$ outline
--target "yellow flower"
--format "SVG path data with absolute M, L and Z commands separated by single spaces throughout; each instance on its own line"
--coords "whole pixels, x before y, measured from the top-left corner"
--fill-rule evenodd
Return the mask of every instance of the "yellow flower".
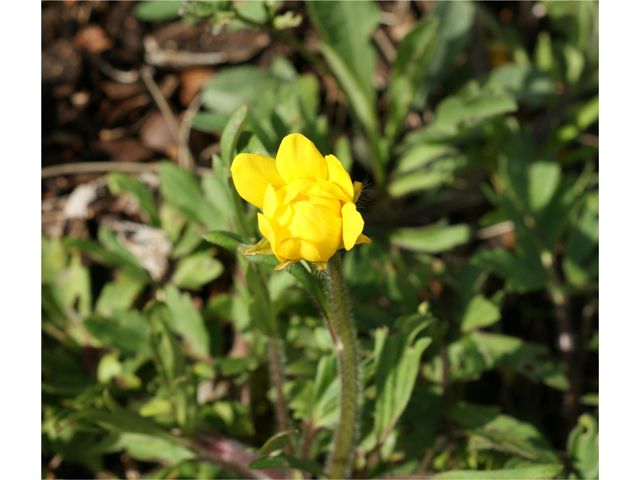
M 231 170 L 235 187 L 242 198 L 263 210 L 258 216 L 259 230 L 265 238 L 253 247 L 245 251 L 244 255 L 267 254 L 274 253 L 281 263 L 277 270 L 303 259 L 316 264 L 322 271 L 326 266 L 326 262 L 341 248 L 351 249 L 356 244 L 372 242 L 369 238 L 362 234 L 364 222 L 355 205 L 362 188 L 362 183 L 353 182 L 338 159 L 332 155 L 322 156 L 313 143 L 301 134 L 292 134 L 283 138 L 275 159 L 259 154 L 239 154 L 232 163 Z

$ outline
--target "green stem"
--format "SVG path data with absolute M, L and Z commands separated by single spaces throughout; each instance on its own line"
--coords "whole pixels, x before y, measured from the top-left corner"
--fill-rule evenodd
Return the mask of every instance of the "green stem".
M 359 352 L 355 327 L 351 318 L 341 264 L 338 254 L 334 254 L 328 262 L 328 282 L 331 306 L 329 324 L 333 337 L 338 359 L 339 373 L 341 384 L 340 417 L 333 441 L 332 449 L 328 464 L 328 474 L 331 479 L 343 479 L 348 477 L 350 473 L 350 466 L 355 442 L 357 437 L 358 401 L 358 362 Z

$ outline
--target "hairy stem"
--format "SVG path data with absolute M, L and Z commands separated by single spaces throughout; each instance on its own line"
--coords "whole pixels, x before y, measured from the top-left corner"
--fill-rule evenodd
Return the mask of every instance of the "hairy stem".
M 329 324 L 332 332 L 338 360 L 341 387 L 340 410 L 340 417 L 333 441 L 332 449 L 328 464 L 328 474 L 331 479 L 343 479 L 348 477 L 350 473 L 350 465 L 357 434 L 358 400 L 358 352 L 356 330 L 351 318 L 341 264 L 338 254 L 334 254 L 328 262 L 328 282 L 331 306 Z

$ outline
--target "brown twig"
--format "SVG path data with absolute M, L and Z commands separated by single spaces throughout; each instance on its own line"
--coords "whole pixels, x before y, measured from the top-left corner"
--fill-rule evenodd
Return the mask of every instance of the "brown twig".
M 314 438 L 318 430 L 309 422 L 305 430 L 303 442 L 301 450 L 301 458 L 305 459 L 308 458 L 310 448 Z
M 201 105 L 201 97 L 198 93 L 191 102 L 182 117 L 182 122 L 179 130 L 178 153 L 178 163 L 182 168 L 189 169 L 194 169 L 194 160 L 189 148 L 189 139 L 193 117 L 196 115 Z
M 166 122 L 178 146 L 185 143 L 183 138 L 180 133 L 181 129 L 167 101 L 159 88 L 153 78 L 153 67 L 146 65 L 140 69 L 140 75 Z M 193 156 L 187 146 L 182 145 L 186 152 L 184 161 L 179 162 L 182 168 L 189 168 L 194 165 Z

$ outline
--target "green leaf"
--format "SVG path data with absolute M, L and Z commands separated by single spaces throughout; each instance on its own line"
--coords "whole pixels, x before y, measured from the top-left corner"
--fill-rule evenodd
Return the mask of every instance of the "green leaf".
M 176 422 L 189 436 L 194 424 L 197 410 L 195 386 L 190 377 L 181 348 L 175 336 L 170 332 L 168 327 L 171 317 L 168 309 L 163 303 L 155 302 L 145 310 L 145 316 L 150 326 L 149 340 L 162 383 L 169 393 L 172 408 Z
M 183 1 L 169 1 L 149 0 L 138 3 L 132 8 L 132 13 L 137 19 L 148 22 L 157 22 L 176 19 L 180 17 L 179 13 L 182 6 Z
M 437 479 L 484 480 L 510 480 L 533 479 L 553 479 L 562 472 L 563 468 L 561 464 L 546 464 L 514 469 L 492 470 L 458 470 L 438 473 L 431 477 Z
M 545 103 L 553 94 L 553 82 L 550 77 L 533 66 L 527 65 L 508 64 L 492 70 L 487 87 L 496 91 L 502 91 L 510 93 L 519 101 L 535 106 L 539 106 Z
M 67 248 L 81 250 L 93 258 L 100 263 L 112 267 L 122 267 L 129 276 L 149 283 L 152 280 L 147 272 L 140 264 L 134 255 L 117 241 L 115 233 L 109 230 L 104 227 L 100 227 L 98 233 L 99 240 L 107 248 L 104 248 L 93 240 L 80 238 L 65 238 L 64 243 Z
M 476 266 L 497 274 L 505 279 L 505 289 L 508 291 L 513 291 L 521 293 L 543 289 L 547 287 L 550 281 L 548 275 L 544 269 L 538 268 L 533 269 L 526 262 L 522 261 L 506 250 L 502 248 L 498 248 L 494 250 L 482 250 L 472 258 L 472 263 Z
M 482 295 L 476 295 L 469 303 L 461 321 L 461 331 L 465 333 L 475 329 L 489 326 L 499 321 L 501 317 L 500 310 L 497 306 Z
M 580 397 L 580 402 L 586 405 L 598 407 L 599 405 L 599 394 L 597 393 L 589 393 Z
M 141 433 L 120 433 L 116 435 L 108 437 L 99 444 L 94 447 L 96 451 L 104 454 L 117 452 L 125 449 L 131 457 L 137 460 L 150 462 L 159 461 L 175 464 L 195 458 L 195 453 L 185 446 L 160 438 L 154 436 Z
M 467 225 L 456 225 L 448 226 L 443 222 L 440 222 L 426 227 L 398 229 L 391 234 L 390 240 L 393 245 L 409 250 L 428 253 L 440 253 L 451 249 L 458 245 L 465 243 L 471 238 L 471 228 Z
M 378 445 L 383 442 L 396 424 L 408 403 L 418 374 L 421 355 L 431 342 L 430 338 L 422 338 L 415 340 L 416 336 L 431 322 L 428 317 L 418 315 L 406 322 L 413 328 L 404 328 L 393 336 L 388 336 L 386 328 L 377 329 L 375 334 L 376 370 L 375 376 L 376 388 L 376 396 L 374 424 Z
M 556 362 L 552 361 L 548 350 L 544 345 L 527 342 L 515 337 L 478 331 L 469 333 L 471 339 L 484 359 L 487 368 L 492 368 L 496 365 L 507 367 L 535 381 L 540 380 L 547 385 L 565 392 L 570 386 L 567 378 Z
M 222 133 L 229 119 L 229 115 L 222 113 L 200 112 L 191 119 L 192 128 L 207 133 Z
M 553 71 L 554 61 L 552 43 L 550 34 L 546 31 L 543 31 L 538 34 L 535 52 L 535 58 L 536 66 L 542 71 L 548 73 Z
M 126 311 L 116 310 L 113 314 L 112 318 L 101 317 L 96 315 L 88 318 L 84 321 L 84 325 L 91 335 L 109 347 L 115 348 L 123 352 L 130 354 L 139 354 L 143 357 L 148 357 L 151 353 L 147 340 L 148 325 L 143 316 L 137 311 Z
M 371 84 L 375 66 L 375 51 L 370 42 L 371 36 L 378 24 L 380 12 L 379 4 L 369 1 L 360 1 L 358 2 L 309 2 L 305 4 L 306 9 L 313 24 L 321 34 L 325 44 L 330 46 L 331 50 L 352 73 L 363 92 L 370 102 L 373 98 L 373 89 Z
M 288 437 L 293 434 L 298 433 L 298 430 L 292 429 L 284 431 L 278 433 L 269 438 L 258 451 L 262 455 L 268 455 L 275 451 L 283 449 L 287 443 Z
M 561 168 L 556 162 L 548 161 L 541 161 L 531 164 L 529 171 L 529 207 L 534 214 L 539 212 L 546 208 L 556 191 L 560 181 L 561 172 Z
M 354 74 L 344 59 L 329 44 L 323 43 L 320 48 L 324 56 L 349 100 L 351 106 L 357 118 L 367 132 L 373 134 L 378 131 L 378 115 L 374 101 L 363 86 L 359 80 Z M 349 4 L 364 3 L 366 2 L 341 2 L 340 5 Z M 325 2 L 314 2 L 306 5 L 314 5 L 323 3 Z
M 455 2 L 436 2 L 430 14 L 433 18 L 438 20 L 439 25 L 437 43 L 433 54 L 426 70 L 422 86 L 416 103 L 422 109 L 426 103 L 427 98 L 436 83 L 443 81 L 455 66 L 455 59 L 466 47 L 472 35 L 475 18 L 475 7 L 471 1 L 457 1 Z
M 82 265 L 80 255 L 75 254 L 70 257 L 66 254 L 60 240 L 53 240 L 49 241 L 43 240 L 43 256 L 42 275 L 43 283 L 49 284 L 49 291 L 57 306 L 62 309 L 74 308 L 77 302 L 77 310 L 83 315 L 88 315 L 91 311 L 92 296 L 91 291 L 91 281 L 88 268 Z
M 428 190 L 435 189 L 444 185 L 453 186 L 456 172 L 468 166 L 470 162 L 468 157 L 464 155 L 455 155 L 442 157 L 435 160 L 424 158 L 414 157 L 414 159 L 421 162 L 427 160 L 428 164 L 420 169 L 408 173 L 395 176 L 391 181 L 389 185 L 389 192 L 392 197 L 397 198 L 410 194 L 426 194 Z M 405 168 L 401 164 L 399 168 Z
M 255 370 L 259 365 L 259 361 L 254 357 L 237 358 L 217 357 L 214 360 L 216 369 L 218 369 L 223 376 L 237 376 L 243 373 Z
M 277 330 L 274 307 L 270 299 L 266 285 L 256 265 L 247 262 L 245 266 L 244 273 L 246 281 L 252 296 L 249 305 L 249 313 L 254 326 L 258 328 L 261 332 L 270 337 L 275 337 Z
M 435 160 L 447 155 L 457 153 L 457 149 L 447 143 L 420 143 L 409 150 L 401 157 L 394 171 L 396 175 L 413 171 L 426 165 Z
M 322 478 L 327 476 L 327 475 L 319 464 L 311 460 L 298 458 L 287 454 L 281 454 L 276 456 L 260 458 L 251 462 L 248 468 L 257 469 L 284 468 L 293 468 L 305 471 Z
M 525 459 L 547 463 L 557 463 L 559 460 L 552 446 L 533 425 L 518 420 L 506 415 L 498 415 L 483 425 L 469 429 L 469 449 L 474 450 L 494 450 L 520 456 Z
M 156 207 L 156 203 L 152 193 L 143 183 L 136 179 L 119 172 L 111 172 L 108 176 L 108 183 L 109 189 L 112 195 L 117 195 L 123 192 L 131 193 L 138 201 L 141 208 L 149 215 L 149 219 L 154 227 L 160 227 L 160 218 Z
M 172 283 L 179 287 L 194 290 L 198 290 L 204 285 L 219 277 L 224 270 L 222 263 L 212 256 L 212 250 L 195 253 L 184 258 L 179 261 L 172 279 Z
M 336 141 L 334 147 L 335 156 L 338 158 L 347 172 L 350 172 L 353 162 L 350 143 L 349 138 L 345 135 L 341 135 Z
M 183 336 L 186 344 L 195 355 L 201 357 L 207 357 L 209 354 L 209 335 L 202 318 L 200 314 L 194 305 L 189 294 L 180 292 L 175 286 L 167 284 L 164 289 L 166 304 L 169 310 L 170 314 L 168 318 L 169 323 L 175 332 Z
M 100 315 L 110 316 L 115 309 L 126 310 L 132 306 L 135 300 L 145 287 L 145 283 L 125 275 L 121 275 L 113 282 L 107 283 L 103 288 L 97 301 L 95 308 L 95 312 Z
M 246 120 L 248 113 L 248 107 L 245 105 L 240 108 L 232 114 L 224 129 L 224 130 L 220 139 L 220 155 L 227 168 L 230 168 L 234 151 L 238 142 L 238 138 L 241 130 Z
M 192 253 L 202 242 L 202 228 L 197 222 L 188 222 L 182 233 L 181 237 L 176 242 L 170 256 L 173 259 L 178 259 Z
M 392 142 L 402 127 L 407 115 L 425 75 L 426 68 L 434 52 L 437 40 L 437 33 L 438 19 L 429 18 L 417 24 L 410 33 L 405 36 L 398 47 L 397 57 L 393 67 L 393 74 L 387 94 L 389 99 L 389 107 L 387 113 L 387 123 L 385 127 L 385 134 Z
M 471 89 L 470 93 L 447 97 L 438 104 L 433 121 L 424 127 L 407 134 L 402 144 L 403 149 L 422 143 L 433 143 L 449 141 L 468 134 L 479 128 L 493 119 L 504 114 L 517 111 L 518 107 L 512 96 L 502 92 L 490 92 L 482 90 L 478 91 Z
M 241 254 L 243 250 L 251 246 L 251 242 L 247 239 L 235 233 L 223 231 L 211 231 L 202 236 L 205 240 L 215 245 L 217 245 L 236 253 Z
M 576 223 L 575 227 L 570 233 L 562 263 L 567 279 L 572 285 L 581 286 L 585 284 L 594 273 L 588 270 L 589 260 L 597 259 L 597 250 L 599 238 L 599 221 L 597 213 L 590 208 L 584 208 L 583 212 Z M 597 269 L 597 260 L 595 265 Z
M 52 284 L 56 282 L 61 272 L 68 265 L 69 257 L 60 238 L 48 238 L 42 235 L 41 240 L 41 277 L 42 283 L 47 283 Z
M 571 457 L 575 471 L 579 474 L 579 478 L 590 479 L 599 477 L 599 441 L 598 422 L 594 417 L 588 414 L 582 414 L 578 420 L 578 425 L 570 432 L 567 443 L 567 449 Z
M 159 170 L 160 176 L 160 188 L 164 197 L 174 205 L 189 219 L 210 228 L 225 228 L 224 221 L 226 217 L 220 210 L 204 197 L 194 175 L 190 172 L 180 168 L 168 161 L 160 162 Z
M 316 428 L 331 427 L 337 425 L 339 417 L 340 386 L 337 369 L 337 362 L 335 356 L 323 356 L 318 363 L 312 394 L 313 402 L 311 408 L 311 424 Z

